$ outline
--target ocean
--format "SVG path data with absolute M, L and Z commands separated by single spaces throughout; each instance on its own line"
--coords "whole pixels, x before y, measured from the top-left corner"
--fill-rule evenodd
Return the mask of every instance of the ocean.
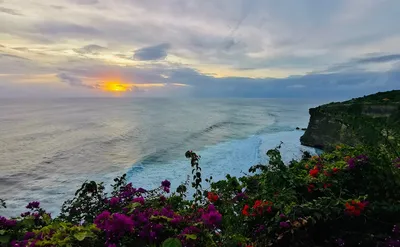
M 7 209 L 0 209 L 0 215 L 19 215 L 29 201 L 38 200 L 43 207 L 54 214 L 58 214 L 61 204 L 66 200 L 72 198 L 74 193 L 85 180 L 93 180 L 109 184 L 113 183 L 113 178 L 126 173 L 129 179 L 136 187 L 153 188 L 158 187 L 161 181 L 167 179 L 171 181 L 173 189 L 186 180 L 191 171 L 190 162 L 183 156 L 187 150 L 192 150 L 201 155 L 200 164 L 203 170 L 203 176 L 213 176 L 213 180 L 223 179 L 227 173 L 240 177 L 253 165 L 267 162 L 266 151 L 278 145 L 282 140 L 282 153 L 284 161 L 288 162 L 293 158 L 301 156 L 301 150 L 316 152 L 311 148 L 300 146 L 299 138 L 304 133 L 294 128 L 307 126 L 309 118 L 308 109 L 323 103 L 310 100 L 266 99 L 213 99 L 105 98 L 81 99 L 53 99 L 44 100 L 0 99 L 0 198 L 7 201 Z

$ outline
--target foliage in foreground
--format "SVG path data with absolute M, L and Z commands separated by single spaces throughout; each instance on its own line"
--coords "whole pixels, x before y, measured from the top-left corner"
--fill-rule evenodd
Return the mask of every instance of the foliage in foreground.
M 339 146 L 334 151 L 313 157 L 306 153 L 301 160 L 291 162 L 289 167 L 282 162 L 279 148 L 268 151 L 269 165 L 258 165 L 249 169 L 250 175 L 239 178 L 227 176 L 225 180 L 212 183 L 211 179 L 204 179 L 210 186 L 206 189 L 202 188 L 203 180 L 198 156 L 190 151 L 185 154 L 191 161 L 193 182 L 180 185 L 175 192 L 170 193 L 170 182 L 166 180 L 161 183 L 160 187 L 153 190 L 136 188 L 130 183 L 126 183 L 125 175 L 115 179 L 112 194 L 105 194 L 103 185 L 95 182 L 85 182 L 76 193 L 75 198 L 64 203 L 61 215 L 54 219 L 40 207 L 40 202 L 31 202 L 27 207 L 28 211 L 12 219 L 0 218 L 0 243 L 10 246 L 160 246 L 166 247 L 191 246 L 356 246 L 400 246 L 400 231 L 396 224 L 400 223 L 400 159 L 383 152 L 366 147 L 353 147 Z M 189 198 L 188 194 L 194 191 L 194 195 Z

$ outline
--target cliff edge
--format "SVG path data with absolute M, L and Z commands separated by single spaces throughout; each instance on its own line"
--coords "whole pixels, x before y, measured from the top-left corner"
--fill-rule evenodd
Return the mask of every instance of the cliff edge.
M 351 146 L 364 143 L 368 141 L 374 143 L 383 135 L 382 131 L 385 130 L 387 132 L 400 129 L 400 90 L 392 90 L 394 91 L 382 92 L 342 102 L 331 103 L 314 108 L 309 109 L 310 119 L 307 129 L 304 134 L 300 139 L 302 145 L 309 146 L 325 150 L 329 149 L 340 143 L 346 144 Z

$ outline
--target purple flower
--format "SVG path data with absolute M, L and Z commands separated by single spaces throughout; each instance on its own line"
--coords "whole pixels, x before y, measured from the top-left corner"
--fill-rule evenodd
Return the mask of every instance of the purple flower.
M 245 193 L 241 192 L 239 193 L 235 196 L 234 200 L 239 201 L 243 200 L 248 198 L 248 197 Z
M 282 213 L 278 216 L 281 218 L 286 218 L 286 215 Z
M 170 192 L 170 188 L 167 187 L 163 187 L 164 192 L 169 193 Z
M 109 243 L 107 247 L 117 247 L 116 244 L 112 243 L 110 243 L 110 245 Z
M 144 205 L 145 201 L 143 197 L 136 197 L 138 198 L 134 198 L 132 201 L 133 203 L 137 202 L 143 205 Z
M 186 227 L 181 233 L 181 235 L 192 234 L 200 233 L 201 231 L 200 229 L 194 226 L 188 226 L 190 227 Z
M 35 233 L 31 232 L 26 232 L 24 236 L 24 240 L 28 240 L 35 237 Z
M 209 227 L 217 226 L 221 223 L 222 219 L 222 215 L 217 211 L 210 211 L 210 212 L 203 214 L 201 218 L 204 224 Z
M 96 217 L 94 221 L 95 224 L 98 228 L 103 230 L 106 229 L 109 220 L 111 216 L 111 213 L 107 211 L 104 211 Z
M 14 227 L 17 223 L 17 221 L 15 220 L 9 219 L 11 220 L 9 220 L 4 217 L 0 216 L 0 228 L 5 228 Z
M 169 182 L 171 181 L 165 180 L 163 181 L 162 181 L 161 185 L 164 187 L 170 188 L 171 183 Z
M 112 197 L 109 201 L 110 206 L 114 207 L 115 206 L 120 202 L 120 198 L 116 197 Z
M 115 213 L 112 216 L 112 220 L 107 230 L 116 233 L 120 233 L 131 232 L 133 229 L 133 222 L 131 218 L 123 214 Z
M 279 224 L 281 228 L 290 228 L 290 224 L 287 222 L 280 222 L 280 224 Z
M 145 193 L 148 191 L 142 188 L 138 188 L 137 191 L 139 193 Z
M 24 212 L 26 213 L 21 213 L 21 217 L 25 217 L 30 215 L 32 213 L 28 212 Z
M 36 201 L 32 201 L 34 202 L 30 202 L 26 207 L 28 209 L 32 209 L 39 208 L 40 202 Z
M 173 225 L 177 225 L 181 223 L 182 221 L 182 217 L 180 216 L 176 216 L 169 222 Z
M 161 212 L 160 212 L 162 216 L 165 216 L 169 218 L 173 218 L 174 214 L 174 211 L 171 209 L 165 207 L 163 208 L 162 208 Z
M 349 170 L 350 169 L 354 169 L 356 166 L 356 160 L 354 158 L 350 158 L 347 162 Z

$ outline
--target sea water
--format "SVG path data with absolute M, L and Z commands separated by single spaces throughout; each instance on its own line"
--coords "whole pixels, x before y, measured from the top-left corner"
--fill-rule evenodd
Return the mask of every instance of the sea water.
M 309 119 L 308 109 L 323 103 L 307 100 L 267 99 L 152 99 L 104 98 L 100 99 L 54 99 L 42 100 L 0 99 L 0 198 L 5 199 L 7 203 L 7 209 L 0 209 L 0 215 L 14 215 L 23 212 L 25 205 L 30 201 L 37 200 L 50 212 L 57 214 L 62 203 L 72 197 L 74 193 L 85 180 L 101 181 L 110 184 L 116 176 L 126 173 L 129 181 L 136 187 L 153 188 L 158 187 L 161 181 L 167 179 L 171 181 L 174 189 L 191 174 L 190 161 L 183 156 L 187 150 L 192 150 L 201 156 L 200 164 L 203 172 L 203 177 L 213 176 L 213 180 L 223 179 L 227 174 L 243 176 L 251 165 L 267 162 L 266 151 L 283 142 L 281 150 L 284 161 L 287 162 L 302 155 L 301 151 L 315 152 L 315 149 L 300 146 L 299 138 L 304 133 L 294 128 L 299 127 L 306 127 Z

